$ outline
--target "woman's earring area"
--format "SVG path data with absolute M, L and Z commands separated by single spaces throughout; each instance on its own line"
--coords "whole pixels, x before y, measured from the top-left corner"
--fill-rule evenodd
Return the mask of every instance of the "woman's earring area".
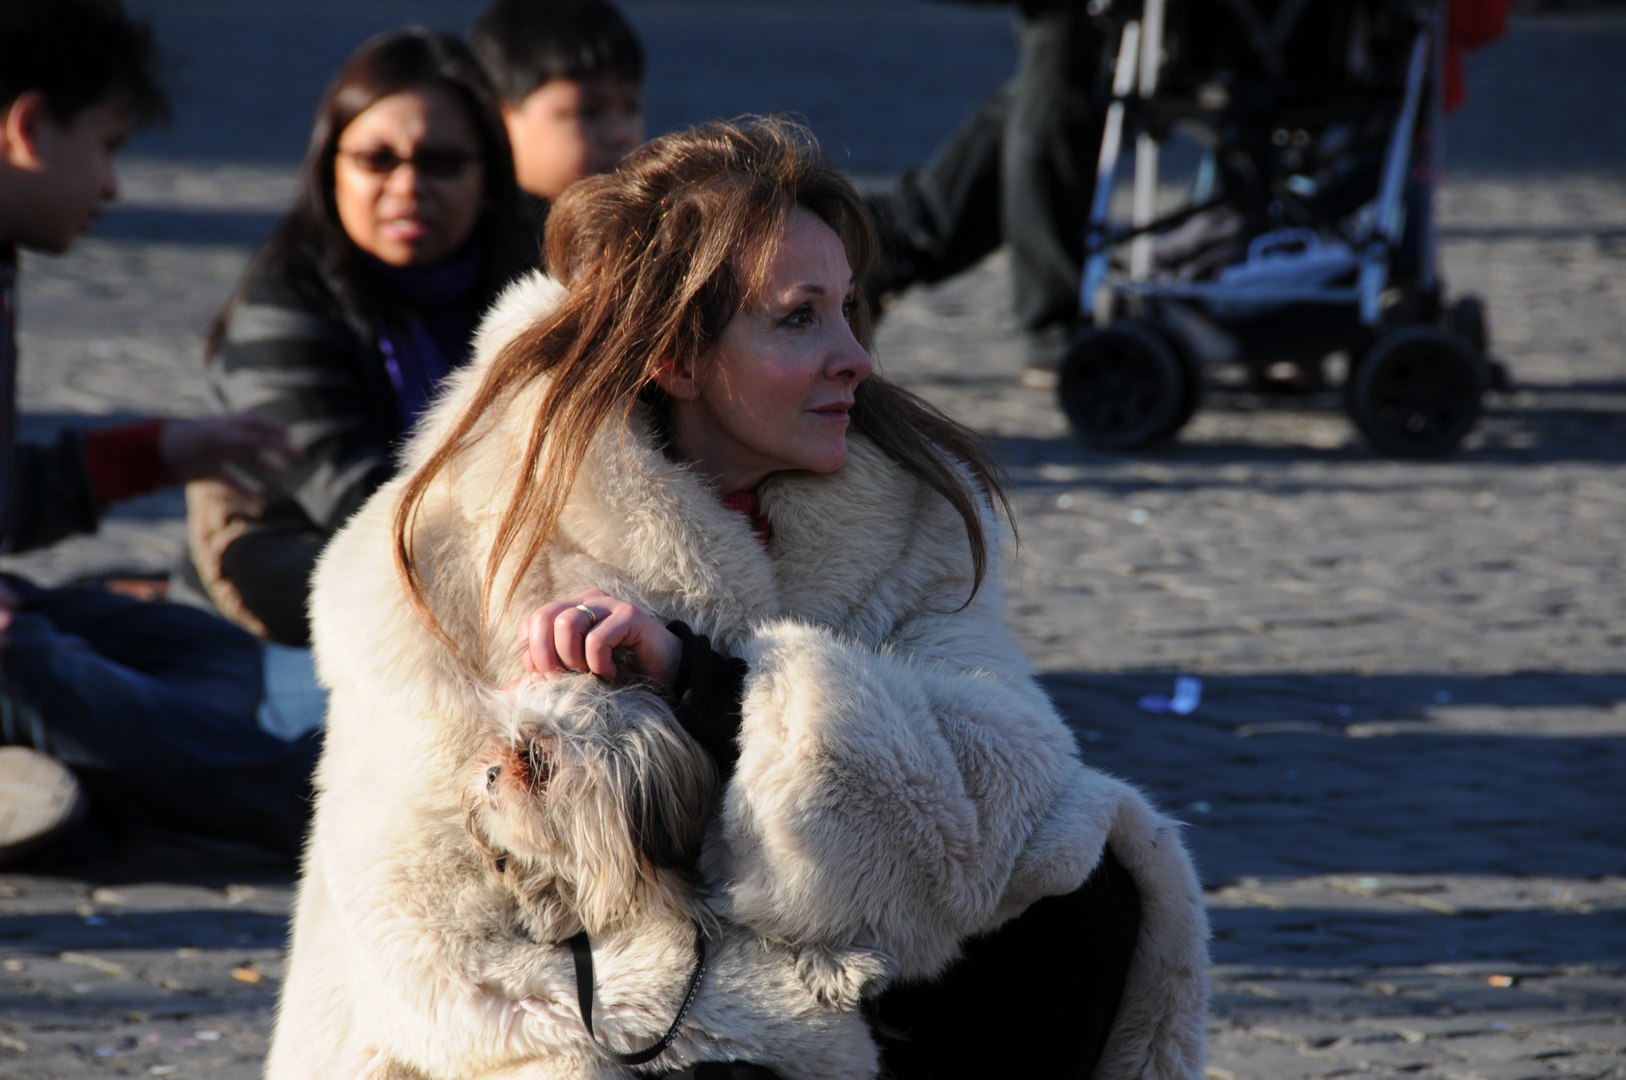
M 693 401 L 699 397 L 699 391 L 691 371 L 688 366 L 680 364 L 673 356 L 663 356 L 656 364 L 655 383 L 668 397 L 682 401 Z

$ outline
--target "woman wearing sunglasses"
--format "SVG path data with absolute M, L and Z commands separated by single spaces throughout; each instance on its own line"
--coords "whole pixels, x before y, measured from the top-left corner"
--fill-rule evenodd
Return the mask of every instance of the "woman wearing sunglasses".
M 394 470 L 394 447 L 409 433 L 447 374 L 465 361 L 477 317 L 504 283 L 535 258 L 535 249 L 520 227 L 511 152 L 491 88 L 471 53 L 450 35 L 409 28 L 366 41 L 335 76 L 318 109 L 294 205 L 257 256 L 213 329 L 209 346 L 209 378 L 226 407 L 268 415 L 287 425 L 303 456 L 284 477 L 250 477 L 263 500 L 253 505 L 222 484 L 194 485 L 188 492 L 189 533 L 198 583 L 225 614 L 272 642 L 298 646 L 306 643 L 305 604 L 310 573 L 326 540 Z

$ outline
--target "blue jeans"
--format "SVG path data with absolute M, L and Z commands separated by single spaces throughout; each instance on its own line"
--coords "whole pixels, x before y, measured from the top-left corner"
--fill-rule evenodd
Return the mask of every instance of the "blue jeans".
M 294 854 L 301 848 L 310 810 L 310 781 L 322 739 L 316 731 L 288 741 L 262 730 L 256 719 L 265 687 L 261 646 L 253 637 L 216 616 L 191 607 L 143 602 L 93 589 L 44 589 L 7 574 L 4 581 L 22 598 L 1 657 L 6 692 L 37 715 L 7 708 L 0 722 L 0 744 L 32 746 L 66 763 L 83 782 L 94 811 L 106 816 L 149 818 Z

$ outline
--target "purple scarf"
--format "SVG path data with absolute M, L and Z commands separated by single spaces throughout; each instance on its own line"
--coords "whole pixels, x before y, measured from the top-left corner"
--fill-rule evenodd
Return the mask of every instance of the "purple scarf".
M 475 289 L 486 263 L 485 245 L 475 242 L 447 261 L 428 267 L 393 267 L 373 260 L 373 267 L 399 300 L 394 313 L 375 318 L 376 342 L 394 391 L 403 435 L 410 434 L 435 397 L 448 374 L 467 360 L 476 323 Z

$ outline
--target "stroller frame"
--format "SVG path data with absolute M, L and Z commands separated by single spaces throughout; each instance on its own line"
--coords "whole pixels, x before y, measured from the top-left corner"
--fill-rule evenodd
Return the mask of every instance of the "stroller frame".
M 1247 311 L 1327 311 L 1311 320 L 1344 320 L 1359 328 L 1339 344 L 1354 357 L 1345 384 L 1345 402 L 1359 429 L 1382 451 L 1395 456 L 1436 457 L 1451 453 L 1477 421 L 1481 399 L 1497 373 L 1485 360 L 1483 308 L 1470 297 L 1449 308 L 1441 304 L 1432 198 L 1443 157 L 1441 73 L 1444 67 L 1443 11 L 1423 2 L 1407 10 L 1411 33 L 1398 112 L 1389 128 L 1375 195 L 1366 205 L 1357 234 L 1347 237 L 1355 265 L 1329 283 L 1253 280 L 1167 281 L 1153 277 L 1156 237 L 1226 203 L 1204 193 L 1174 213 L 1156 214 L 1161 137 L 1142 119 L 1159 99 L 1169 0 L 1141 0 L 1118 24 L 1116 57 L 1087 229 L 1079 306 L 1084 327 L 1074 339 L 1057 375 L 1060 401 L 1083 442 L 1105 449 L 1125 449 L 1163 440 L 1183 426 L 1197 408 L 1205 359 L 1186 333 L 1193 315 L 1213 326 L 1227 326 L 1226 312 Z M 1111 222 L 1112 195 L 1127 141 L 1135 141 L 1131 217 L 1127 227 Z M 1408 180 L 1421 166 L 1423 207 L 1413 218 L 1410 278 L 1397 281 L 1393 269 L 1407 229 Z M 1283 59 L 1256 17 L 1247 36 L 1265 71 L 1281 71 Z M 1314 0 L 1278 0 L 1289 30 Z M 1248 14 L 1248 0 L 1193 0 Z M 1113 254 L 1128 245 L 1127 274 L 1114 272 Z M 1105 15 L 1114 0 L 1092 0 L 1091 14 Z M 1316 355 L 1315 377 L 1303 381 L 1320 386 L 1320 355 Z

